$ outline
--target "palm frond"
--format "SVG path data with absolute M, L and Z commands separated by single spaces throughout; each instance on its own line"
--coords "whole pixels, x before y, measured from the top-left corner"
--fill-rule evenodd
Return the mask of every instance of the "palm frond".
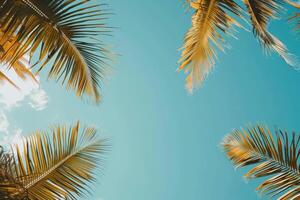
M 285 2 L 296 8 L 300 9 L 300 4 L 296 2 L 288 0 L 284 0 Z
M 293 16 L 289 18 L 289 21 L 295 21 L 296 25 L 295 24 L 295 29 L 298 30 L 300 29 L 300 13 L 298 12 L 294 14 L 293 15 Z M 298 10 L 300 10 L 300 4 L 287 0 L 285 0 L 286 2 L 294 7 Z
M 0 182 L 0 191 L 5 191 L 9 194 L 14 194 L 18 200 L 23 198 L 44 200 L 63 199 L 76 199 L 88 192 L 91 185 L 95 180 L 95 175 L 94 170 L 100 167 L 101 156 L 105 151 L 105 140 L 101 140 L 97 139 L 95 129 L 91 128 L 85 128 L 81 131 L 78 122 L 75 126 L 68 128 L 64 126 L 58 126 L 52 129 L 52 136 L 43 132 L 38 131 L 34 134 L 24 139 L 21 145 L 19 143 L 11 146 L 14 157 L 14 162 L 10 164 L 9 169 L 13 172 L 12 181 Z
M 1 145 L 0 147 L 0 199 L 7 200 L 9 200 L 24 199 L 24 195 L 25 193 L 24 189 L 14 181 L 14 175 L 13 171 L 11 167 L 14 163 L 13 155 L 9 154 L 5 152 L 3 147 Z
M 222 144 L 226 153 L 229 158 L 237 168 L 257 164 L 249 172 L 245 174 L 245 177 L 249 179 L 269 176 L 268 179 L 258 186 L 257 190 L 270 195 L 273 197 L 278 195 L 282 195 L 277 199 L 282 200 L 299 199 L 300 195 L 300 170 L 299 159 L 300 151 L 299 147 L 300 135 L 294 133 L 290 135 L 286 132 L 280 130 L 276 132 L 276 136 L 275 138 L 268 128 L 260 126 L 245 130 L 235 130 L 231 135 L 226 136 Z
M 179 71 L 183 70 L 189 74 L 186 80 L 186 87 L 191 93 L 194 87 L 198 87 L 207 75 L 213 66 L 217 57 L 215 47 L 223 51 L 224 51 L 223 45 L 225 42 L 223 35 L 232 35 L 233 26 L 237 26 L 240 27 L 240 24 L 231 16 L 234 15 L 241 19 L 241 8 L 232 0 L 198 0 L 191 2 L 190 5 L 195 11 L 192 17 L 192 26 L 186 34 L 181 57 L 179 61 L 180 63 Z
M 103 7 L 103 4 L 95 4 L 88 0 L 31 0 L 9 1 L 2 0 L 2 7 L 0 7 L 0 16 L 2 29 L 4 33 L 5 42 L 13 37 L 17 36 L 16 43 L 0 58 L 12 65 L 25 54 L 29 53 L 34 67 L 38 74 L 46 65 L 51 63 L 51 67 L 49 71 L 49 78 L 53 78 L 61 82 L 69 89 L 75 90 L 78 96 L 88 95 L 98 102 L 100 99 L 100 82 L 103 76 L 104 70 L 103 68 L 106 63 L 108 50 L 105 49 L 102 44 L 97 38 L 100 34 L 108 33 L 108 29 L 104 22 L 108 13 Z
M 29 66 L 29 60 L 25 57 L 27 56 L 23 56 L 11 65 L 10 65 L 6 63 L 0 59 L 0 65 L 1 70 L 0 74 L 1 78 L 0 79 L 8 82 L 17 88 L 19 87 L 11 80 L 6 76 L 6 72 L 10 70 L 13 70 L 21 79 L 25 80 L 28 78 L 32 79 L 33 81 L 38 82 L 34 74 L 30 71 Z M 11 39 L 7 40 L 4 39 L 4 34 L 2 30 L 0 29 L 0 58 L 13 46 L 14 43 L 15 45 L 15 38 L 11 37 Z M 7 67 L 8 65 L 7 69 L 4 69 L 6 65 Z M 1 41 L 5 41 L 6 42 L 1 42 Z
M 7 76 L 5 73 L 5 72 L 0 71 L 0 84 L 2 80 L 3 81 L 4 81 L 9 83 L 16 88 L 19 89 L 19 87 L 8 77 Z
M 288 52 L 286 46 L 277 38 L 271 34 L 268 30 L 268 25 L 271 19 L 277 19 L 278 15 L 283 9 L 282 5 L 283 1 L 281 0 L 243 0 L 248 10 L 251 20 L 253 28 L 253 33 L 258 39 L 261 45 L 266 52 L 267 53 L 274 51 L 278 53 L 289 65 L 294 66 L 295 64 L 294 56 Z

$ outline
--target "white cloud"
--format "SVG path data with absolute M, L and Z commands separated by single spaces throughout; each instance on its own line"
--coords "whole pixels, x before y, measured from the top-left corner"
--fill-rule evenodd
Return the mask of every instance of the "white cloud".
M 36 76 L 36 81 L 29 77 L 24 80 L 20 78 L 16 72 L 12 69 L 8 70 L 6 65 L 0 65 L 0 71 L 4 73 L 13 83 L 19 87 L 18 89 L 6 81 L 0 81 L 0 145 L 4 146 L 10 144 L 18 143 L 22 142 L 22 129 L 11 126 L 6 114 L 12 110 L 18 107 L 28 105 L 34 109 L 38 111 L 45 109 L 47 106 L 48 101 L 48 97 L 46 93 L 42 88 L 39 82 L 39 78 L 40 77 Z M 25 65 L 29 67 L 29 62 L 25 61 Z
M 2 65 L 1 67 L 0 65 L 0 70 L 5 73 L 6 76 L 19 87 L 19 89 L 15 87 L 8 82 L 3 80 L 0 84 L 0 104 L 3 104 L 6 108 L 10 109 L 9 108 L 21 106 L 21 102 L 22 104 L 29 96 L 29 100 L 28 104 L 33 108 L 37 110 L 40 110 L 45 109 L 48 101 L 48 98 L 46 92 L 44 91 L 39 83 L 33 80 L 29 77 L 25 80 L 21 79 L 13 69 L 7 70 L 7 66 L 6 65 Z M 29 67 L 29 65 L 28 60 L 25 64 Z M 39 81 L 39 77 L 37 75 L 36 77 L 37 81 Z
M 17 144 L 21 144 L 23 140 L 24 136 L 22 136 L 22 129 L 18 128 L 14 130 L 10 133 L 6 134 L 4 134 L 1 140 L 0 145 Z
M 0 115 L 0 132 L 5 133 L 3 134 L 8 134 L 9 123 L 5 114 L 3 113 L 5 112 L 1 112 Z
M 15 129 L 11 129 L 10 124 L 7 118 L 7 117 L 3 111 L 1 111 L 0 114 L 0 145 L 14 144 L 19 143 L 22 141 L 22 129 L 19 128 Z
M 29 105 L 36 110 L 40 111 L 41 110 L 45 109 L 47 106 L 48 101 L 48 97 L 45 91 L 44 90 L 39 88 L 38 90 L 34 90 L 30 95 L 30 100 Z

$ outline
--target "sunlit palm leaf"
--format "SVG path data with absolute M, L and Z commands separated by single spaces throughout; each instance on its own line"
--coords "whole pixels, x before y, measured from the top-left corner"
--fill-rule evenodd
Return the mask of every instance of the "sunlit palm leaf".
M 299 1 L 296 1 L 284 0 L 285 2 L 291 5 L 296 8 L 300 9 L 300 6 Z
M 18 87 L 9 77 L 8 78 L 4 72 L 0 71 L 0 84 L 3 80 L 4 81 L 9 83 L 16 88 L 18 88 Z
M 180 65 L 179 70 L 183 70 L 188 74 L 186 87 L 191 92 L 195 86 L 199 86 L 208 74 L 215 63 L 217 57 L 216 52 L 216 47 L 224 52 L 225 44 L 224 35 L 232 35 L 233 26 L 241 26 L 234 18 L 244 20 L 244 12 L 234 0 L 186 0 L 195 11 L 195 12 L 192 18 L 192 26 L 186 35 L 185 38 L 182 54 L 180 60 L 179 59 Z M 273 51 L 277 52 L 289 65 L 294 66 L 297 64 L 295 56 L 289 53 L 285 45 L 268 31 L 268 25 L 271 19 L 274 19 L 283 9 L 281 5 L 284 1 L 276 0 L 243 0 L 249 14 L 253 28 L 253 33 L 258 39 L 265 52 L 269 54 Z
M 299 12 L 295 13 L 292 17 L 289 18 L 290 21 L 295 21 L 296 23 L 296 30 L 299 30 L 300 28 L 300 13 Z M 287 4 L 288 3 L 299 10 L 300 10 L 300 4 L 298 3 L 296 3 L 292 1 L 286 0 Z
M 106 11 L 102 9 L 102 4 L 95 4 L 88 0 L 28 0 L 8 1 L 2 0 L 2 6 L 0 9 L 0 19 L 2 19 L 2 26 L 5 33 L 4 38 L 10 38 L 12 35 L 17 36 L 16 44 L 2 56 L 2 60 L 11 63 L 15 63 L 24 54 L 29 53 L 31 57 L 31 62 L 35 57 L 35 53 L 39 52 L 36 60 L 39 64 L 35 65 L 38 74 L 50 61 L 52 66 L 49 72 L 49 77 L 59 80 L 66 84 L 67 88 L 76 90 L 76 95 L 81 96 L 84 94 L 94 98 L 97 102 L 101 99 L 99 94 L 100 80 L 103 75 L 103 67 L 105 64 L 107 50 L 102 47 L 102 43 L 94 37 L 107 32 L 107 28 L 103 21 L 106 17 Z
M 251 20 L 253 28 L 253 32 L 266 52 L 269 53 L 273 51 L 277 52 L 289 65 L 295 65 L 293 57 L 288 51 L 284 44 L 269 32 L 267 28 L 269 23 L 271 19 L 275 19 L 277 16 L 284 8 L 280 5 L 284 2 L 281 0 L 243 0 L 248 10 Z
M 64 126 L 58 127 L 52 129 L 52 135 L 37 131 L 34 135 L 28 137 L 24 140 L 22 145 L 12 145 L 12 151 L 15 156 L 15 164 L 10 164 L 10 168 L 13 173 L 13 181 L 8 181 L 0 184 L 0 190 L 19 197 L 15 199 L 27 198 L 31 200 L 37 199 L 42 200 L 65 199 L 78 199 L 78 197 L 83 195 L 90 190 L 90 184 L 95 181 L 95 176 L 94 169 L 100 167 L 99 165 L 106 146 L 104 140 L 97 139 L 95 129 L 91 128 L 87 128 L 80 131 L 78 124 L 68 129 Z M 22 186 L 18 188 L 11 187 L 15 185 Z
M 256 188 L 262 192 L 272 196 L 282 195 L 277 199 L 281 200 L 300 199 L 300 171 L 299 160 L 300 150 L 299 145 L 300 139 L 300 135 L 294 133 L 290 136 L 287 132 L 277 131 L 275 139 L 270 130 L 261 126 L 258 126 L 251 129 L 239 131 L 237 130 L 225 138 L 222 144 L 227 155 L 236 167 L 242 167 L 255 164 L 257 164 L 244 176 L 249 179 L 268 176 L 268 179 Z
M 17 88 L 19 87 L 11 80 L 6 76 L 6 72 L 9 70 L 14 70 L 19 77 L 24 80 L 27 80 L 25 79 L 29 78 L 37 82 L 36 78 L 33 74 L 28 68 L 29 68 L 29 63 L 28 59 L 25 58 L 25 56 L 23 56 L 15 62 L 14 61 L 13 65 L 10 65 L 6 63 L 0 59 L 0 67 L 1 68 L 0 75 L 0 79 L 8 82 Z M 4 41 L 6 42 L 0 42 L 0 58 L 1 58 L 2 55 L 10 49 L 11 49 L 15 43 L 16 42 L 12 39 L 17 37 L 11 37 L 11 39 L 7 40 Z M 4 40 L 3 31 L 2 32 L 0 28 L 0 41 L 2 41 Z M 5 70 L 5 66 L 9 66 L 6 68 Z
M 216 47 L 223 51 L 224 51 L 224 33 L 228 35 L 232 35 L 233 26 L 241 26 L 231 15 L 236 15 L 239 19 L 241 16 L 241 8 L 232 0 L 196 0 L 198 1 L 190 2 L 191 6 L 195 11 L 192 18 L 192 26 L 186 34 L 182 54 L 180 60 L 180 65 L 179 70 L 183 70 L 189 74 L 186 80 L 186 88 L 192 93 L 193 88 L 199 86 L 214 65 L 216 57 L 216 50 L 213 48 Z

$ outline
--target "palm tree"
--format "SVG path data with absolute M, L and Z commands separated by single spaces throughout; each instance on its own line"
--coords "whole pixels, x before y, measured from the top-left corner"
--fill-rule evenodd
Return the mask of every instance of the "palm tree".
M 227 155 L 237 168 L 243 167 L 251 165 L 257 165 L 244 175 L 248 179 L 250 179 L 268 176 L 268 179 L 258 186 L 257 190 L 263 193 L 267 193 L 273 197 L 275 196 L 282 195 L 277 199 L 282 200 L 299 199 L 300 195 L 300 165 L 299 161 L 300 151 L 300 134 L 288 134 L 287 132 L 279 130 L 276 133 L 276 137 L 273 136 L 269 129 L 262 126 L 258 126 L 244 130 L 237 130 L 225 137 L 222 144 Z
M 234 36 L 235 27 L 241 28 L 242 26 L 237 20 L 242 21 L 247 20 L 244 15 L 245 11 L 238 3 L 233 0 L 186 0 L 194 11 L 192 18 L 192 26 L 186 34 L 182 51 L 181 57 L 179 61 L 180 64 L 179 71 L 183 70 L 187 73 L 189 73 L 186 80 L 186 87 L 191 93 L 194 88 L 200 86 L 202 82 L 208 74 L 214 65 L 217 57 L 216 48 L 222 51 L 224 51 L 226 44 L 224 35 Z M 276 19 L 278 14 L 283 10 L 283 1 L 279 0 L 243 0 L 253 28 L 253 33 L 258 40 L 265 52 L 269 53 L 273 51 L 278 53 L 289 65 L 294 65 L 294 56 L 289 53 L 285 45 L 278 39 L 268 31 L 268 25 L 271 19 Z M 288 3 L 293 4 L 287 0 L 285 1 Z
M 54 127 L 51 131 L 51 135 L 38 131 L 34 134 L 24 139 L 21 144 L 17 144 L 11 145 L 11 151 L 8 153 L 3 151 L 3 148 L 0 148 L 0 199 L 15 200 L 30 200 L 37 199 L 42 200 L 65 199 L 76 199 L 81 196 L 90 191 L 90 186 L 95 180 L 95 176 L 94 169 L 99 167 L 100 162 L 107 146 L 105 140 L 97 139 L 95 129 L 91 128 L 80 129 L 79 122 L 77 124 L 69 128 L 65 126 L 60 126 Z
M 36 69 L 34 74 L 38 74 L 47 66 L 51 66 L 48 72 L 48 77 L 62 82 L 68 89 L 72 89 L 76 91 L 77 96 L 81 96 L 86 95 L 93 98 L 98 103 L 100 99 L 100 94 L 99 89 L 102 78 L 104 74 L 104 67 L 107 63 L 109 51 L 104 46 L 97 36 L 106 34 L 110 32 L 105 22 L 108 12 L 104 7 L 106 5 L 93 2 L 88 0 L 0 0 L 0 61 L 9 64 L 9 67 L 16 69 L 16 64 L 24 55 L 28 55 L 32 64 L 31 68 Z

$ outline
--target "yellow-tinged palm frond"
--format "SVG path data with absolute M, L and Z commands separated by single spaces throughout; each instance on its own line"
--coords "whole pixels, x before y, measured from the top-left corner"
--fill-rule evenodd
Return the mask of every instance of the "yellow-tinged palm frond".
M 285 2 L 291 5 L 296 8 L 300 9 L 300 4 L 296 2 L 288 0 L 284 0 Z
M 30 71 L 29 67 L 29 63 L 28 59 L 25 58 L 25 56 L 23 56 L 20 58 L 10 66 L 8 65 L 7 69 L 5 69 L 6 64 L 7 65 L 5 62 L 1 62 L 1 58 L 0 61 L 0 69 L 1 67 L 0 76 L 0 80 L 2 80 L 8 82 L 12 85 L 17 88 L 19 88 L 14 82 L 7 77 L 6 72 L 9 70 L 13 70 L 20 78 L 24 80 L 28 78 L 32 79 L 33 81 L 37 82 L 35 75 Z M 13 39 L 16 37 L 11 37 L 11 39 L 6 41 L 5 43 L 0 43 L 0 58 L 15 44 L 15 41 Z M 3 33 L 4 35 L 3 30 L 2 32 L 0 28 L 0 37 L 3 41 L 4 38 Z
M 8 76 L 7 78 L 7 76 L 4 72 L 0 71 L 0 84 L 3 80 L 4 81 L 9 83 L 16 88 L 20 89 L 19 88 Z
M 278 53 L 289 65 L 293 66 L 295 65 L 293 55 L 289 53 L 285 45 L 277 38 L 271 34 L 268 30 L 268 25 L 271 19 L 277 19 L 278 15 L 283 9 L 282 5 L 283 1 L 281 0 L 242 0 L 246 6 L 248 10 L 253 28 L 253 33 L 258 39 L 261 45 L 266 52 L 267 53 L 274 51 Z
M 100 99 L 100 91 L 99 93 L 100 82 L 103 75 L 103 67 L 106 63 L 106 56 L 108 52 L 99 41 L 96 37 L 107 32 L 108 30 L 104 22 L 106 18 L 107 11 L 103 9 L 103 4 L 96 4 L 89 0 L 16 0 L 12 1 L 0 0 L 0 12 L 1 26 L 4 33 L 0 44 L 6 42 L 16 36 L 16 42 L 0 59 L 13 65 L 18 59 L 28 52 L 37 74 L 48 64 L 52 66 L 49 71 L 49 78 L 54 78 L 61 81 L 69 89 L 74 89 L 79 97 L 85 94 L 93 98 L 98 103 Z
M 245 177 L 249 179 L 268 176 L 268 179 L 258 186 L 257 190 L 270 195 L 273 197 L 277 195 L 279 200 L 283 200 L 300 199 L 300 169 L 299 160 L 300 150 L 299 145 L 300 139 L 300 135 L 294 133 L 290 135 L 286 132 L 280 131 L 280 130 L 276 132 L 276 138 L 267 128 L 260 126 L 245 130 L 235 130 L 231 135 L 226 136 L 222 144 L 227 155 L 237 168 L 257 164 L 249 172 L 245 174 Z
M 240 26 L 240 24 L 231 16 L 234 15 L 241 19 L 241 13 L 242 9 L 232 0 L 197 0 L 190 2 L 190 5 L 195 11 L 192 17 L 192 26 L 186 34 L 184 44 L 182 48 L 183 49 L 180 60 L 179 59 L 180 65 L 179 70 L 183 70 L 189 74 L 186 80 L 186 88 L 192 93 L 193 88 L 199 86 L 214 65 L 217 56 L 214 47 L 216 47 L 223 51 L 224 51 L 224 43 L 225 41 L 223 35 L 232 35 L 233 26 Z
M 300 29 L 300 13 L 299 12 L 295 13 L 291 18 L 290 16 L 289 21 L 296 21 L 296 24 L 295 29 L 298 30 Z M 300 10 L 300 4 L 287 0 L 285 0 L 285 1 L 297 9 Z
M 13 197 L 17 200 L 27 199 L 32 200 L 36 199 L 43 200 L 66 199 L 72 199 L 74 200 L 88 192 L 91 185 L 95 180 L 95 169 L 101 167 L 100 162 L 106 146 L 105 140 L 101 140 L 97 139 L 95 129 L 91 128 L 80 129 L 78 122 L 75 126 L 68 128 L 64 126 L 56 127 L 52 129 L 52 135 L 38 131 L 23 140 L 22 144 L 16 144 L 11 146 L 14 157 L 14 162 L 9 163 L 10 178 L 0 183 L 0 195 L 5 194 L 8 199 Z M 0 196 L 0 199 L 4 198 Z

